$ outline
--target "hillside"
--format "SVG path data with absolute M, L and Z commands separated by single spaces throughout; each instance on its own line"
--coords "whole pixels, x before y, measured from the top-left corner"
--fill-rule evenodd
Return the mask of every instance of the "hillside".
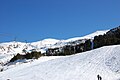
M 120 44 L 120 35 L 119 37 L 120 31 L 120 26 L 110 30 L 98 31 L 95 32 L 91 34 L 81 37 L 69 38 L 71 39 L 63 40 L 51 39 L 51 38 L 40 41 L 30 43 L 20 42 L 15 42 L 17 41 L 2 43 L 0 45 L 0 80 L 27 80 L 25 79 L 32 80 L 97 80 L 97 75 L 99 74 L 102 78 L 102 80 L 120 80 Z
M 34 50 L 39 51 L 42 53 L 45 53 L 47 49 L 48 50 L 50 48 L 59 48 L 69 44 L 70 43 L 74 41 L 77 42 L 79 40 L 81 40 L 80 43 L 83 42 L 85 42 L 86 39 L 90 39 L 94 38 L 94 36 L 102 35 L 106 33 L 108 30 L 105 30 L 101 31 L 97 31 L 91 34 L 87 35 L 83 37 L 78 37 L 65 40 L 60 40 L 54 39 L 48 38 L 50 39 L 43 39 L 45 40 L 30 43 L 20 42 L 15 42 L 17 41 L 10 42 L 0 43 L 0 64 L 4 65 L 5 63 L 9 62 L 11 58 L 15 55 L 19 53 L 20 54 L 25 54 L 25 52 L 30 52 Z
M 93 50 L 89 51 L 74 55 L 68 56 L 63 57 L 55 59 L 54 58 L 47 61 L 41 62 L 41 60 L 42 58 L 39 59 L 34 61 L 34 62 L 18 65 L 17 65 L 14 67 L 2 72 L 0 72 L 0 80 L 8 80 L 6 79 L 15 80 L 97 80 L 97 75 L 99 74 L 102 78 L 102 80 L 120 80 L 120 45 L 115 45 L 113 46 L 107 46 L 103 47 Z

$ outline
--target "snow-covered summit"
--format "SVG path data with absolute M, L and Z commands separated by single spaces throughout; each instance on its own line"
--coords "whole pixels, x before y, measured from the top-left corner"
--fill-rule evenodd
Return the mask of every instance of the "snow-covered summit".
M 58 42 L 59 42 L 59 40 L 50 38 L 46 39 L 45 39 L 41 41 L 33 42 L 30 44 L 37 47 L 44 47 L 52 45 Z
M 66 40 L 66 42 L 74 41 L 82 39 L 93 39 L 95 36 L 102 35 L 109 31 L 110 30 L 103 30 L 101 31 L 97 31 L 88 35 L 81 37 L 69 38 L 71 39 Z
M 23 51 L 24 50 L 28 52 L 34 49 L 38 51 L 41 51 L 42 53 L 46 52 L 47 49 L 50 48 L 62 47 L 66 45 L 68 43 L 72 41 L 82 40 L 80 39 L 84 40 L 85 39 L 92 39 L 94 36 L 101 35 L 105 34 L 108 30 L 104 30 L 102 31 L 97 31 L 89 35 L 82 37 L 78 37 L 65 40 L 61 40 L 53 39 L 50 38 L 35 42 L 30 43 L 18 42 L 15 41 L 11 42 L 0 43 L 0 63 L 5 63 L 9 61 L 12 57 L 18 53 L 20 54 L 24 54 Z
M 36 45 L 37 44 L 46 45 L 50 45 L 51 43 L 51 45 L 56 43 L 60 40 L 49 38 L 47 39 L 45 39 L 41 41 L 36 42 L 32 42 L 31 44 Z

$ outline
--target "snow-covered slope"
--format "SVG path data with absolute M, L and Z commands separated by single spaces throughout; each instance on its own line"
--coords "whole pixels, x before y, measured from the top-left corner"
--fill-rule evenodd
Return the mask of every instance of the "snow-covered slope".
M 108 46 L 100 48 L 86 52 L 81 53 L 74 55 L 63 57 L 46 61 L 42 62 L 41 61 L 41 57 L 40 59 L 33 62 L 19 65 L 16 65 L 16 67 L 14 67 L 2 72 L 0 72 L 0 80 L 8 80 L 6 79 L 15 80 L 98 80 L 97 77 L 98 73 L 102 78 L 102 80 L 120 80 L 120 45 L 116 45 L 112 46 Z
M 66 42 L 75 41 L 81 39 L 93 39 L 95 36 L 102 35 L 109 31 L 110 30 L 104 30 L 100 31 L 97 31 L 88 35 L 81 37 L 77 37 L 66 40 Z
M 31 45 L 33 45 L 39 48 L 40 47 L 48 47 L 55 44 L 56 43 L 60 41 L 56 39 L 52 39 L 48 38 L 50 39 L 45 39 L 41 41 L 31 43 Z
M 74 41 L 82 39 L 92 39 L 94 36 L 101 35 L 105 34 L 108 30 L 104 30 L 102 31 L 97 31 L 89 35 L 82 37 L 73 38 L 66 40 L 60 40 L 54 39 L 48 38 L 50 39 L 43 39 L 45 40 L 30 43 L 18 42 L 13 41 L 13 42 L 0 43 L 0 64 L 4 63 L 4 64 L 8 62 L 12 57 L 18 53 L 20 54 L 24 54 L 23 51 L 24 50 L 26 50 L 28 52 L 34 49 L 38 51 L 41 51 L 43 53 L 49 48 L 63 47 L 64 46 L 68 43 L 72 41 Z

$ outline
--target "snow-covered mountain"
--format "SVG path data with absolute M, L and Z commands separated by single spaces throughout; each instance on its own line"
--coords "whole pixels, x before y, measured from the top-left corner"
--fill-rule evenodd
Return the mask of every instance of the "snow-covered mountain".
M 101 35 L 105 34 L 108 30 L 104 30 L 102 31 L 97 31 L 91 34 L 87 35 L 83 37 L 78 37 L 65 40 L 60 40 L 54 39 L 48 38 L 50 39 L 43 39 L 45 40 L 30 43 L 20 42 L 13 41 L 13 42 L 0 43 L 0 64 L 4 64 L 8 62 L 8 60 L 9 62 L 11 58 L 18 53 L 21 54 L 26 54 L 22 51 L 24 50 L 28 52 L 30 52 L 30 51 L 35 49 L 37 51 L 41 51 L 41 53 L 47 52 L 45 51 L 49 48 L 51 48 L 62 47 L 66 45 L 70 42 L 76 41 L 78 40 L 82 40 L 82 42 L 85 42 L 85 39 L 92 39 L 95 37 L 93 36 Z
M 47 49 L 52 48 L 57 48 L 62 47 L 69 44 L 73 42 L 78 42 L 82 43 L 85 42 L 86 39 L 94 39 L 94 36 L 102 35 L 109 31 L 107 30 L 103 31 L 98 31 L 86 36 L 82 37 L 78 37 L 65 40 L 63 40 L 51 39 L 51 38 L 40 41 L 30 43 L 18 42 L 14 42 L 16 41 L 11 42 L 1 43 L 0 46 L 0 70 L 3 72 L 0 72 L 0 80 L 27 80 L 25 79 L 32 80 L 98 80 L 97 77 L 98 73 L 102 78 L 102 80 L 120 80 L 120 45 L 106 46 L 96 49 L 94 49 L 90 51 L 80 53 L 68 56 L 45 56 L 41 57 L 37 60 L 32 60 L 34 59 L 28 60 L 24 60 L 13 62 L 15 63 L 5 65 L 5 63 L 9 62 L 12 57 L 18 53 L 23 54 L 25 54 L 24 50 L 28 52 L 29 52 L 32 50 L 41 51 L 43 54 Z
M 75 55 L 60 57 L 56 59 L 54 58 L 56 57 L 42 57 L 37 60 L 36 60 L 33 62 L 23 64 L 14 66 L 14 67 L 8 69 L 8 70 L 1 72 L 0 73 L 0 80 L 36 80 L 98 80 L 97 77 L 98 73 L 102 78 L 102 80 L 120 80 L 120 45 L 116 45 L 112 46 L 108 46 L 104 47 L 89 51 L 81 53 Z M 47 61 L 42 61 L 45 60 Z
M 66 42 L 75 41 L 81 39 L 93 39 L 95 36 L 102 35 L 109 31 L 110 30 L 104 30 L 100 31 L 97 31 L 88 35 L 81 37 L 77 37 L 66 40 Z

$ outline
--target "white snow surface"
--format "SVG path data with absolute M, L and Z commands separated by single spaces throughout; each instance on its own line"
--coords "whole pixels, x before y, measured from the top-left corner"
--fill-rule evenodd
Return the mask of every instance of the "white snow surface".
M 41 41 L 31 43 L 31 45 L 33 45 L 39 47 L 45 47 L 50 46 L 60 41 L 56 39 L 54 39 L 48 38 L 50 39 L 45 39 Z
M 18 42 L 14 41 L 12 42 L 0 43 L 0 64 L 4 64 L 8 62 L 8 60 L 9 62 L 11 58 L 18 53 L 20 54 L 24 54 L 23 49 L 24 49 L 28 52 L 29 52 L 34 49 L 37 51 L 41 51 L 41 53 L 45 53 L 48 48 L 53 48 L 65 46 L 68 42 L 74 41 L 82 39 L 92 39 L 94 36 L 101 35 L 105 34 L 108 30 L 104 30 L 102 31 L 97 31 L 93 33 L 83 37 L 72 38 L 70 39 L 64 40 L 50 39 L 52 38 L 44 39 L 45 40 L 30 43 Z
M 92 39 L 96 36 L 100 35 L 104 35 L 105 33 L 109 31 L 110 30 L 103 30 L 101 31 L 97 31 L 91 34 L 81 37 L 69 38 L 71 39 L 66 40 L 66 42 L 75 41 L 81 39 Z
M 8 80 L 6 79 L 15 80 L 98 80 L 97 77 L 98 73 L 102 78 L 102 80 L 120 80 L 120 45 L 116 45 L 112 46 L 107 46 L 93 50 L 81 53 L 74 55 L 62 57 L 56 57 L 58 58 L 53 57 L 49 57 L 43 58 L 45 57 L 39 58 L 39 59 L 32 62 L 19 65 L 16 65 L 16 66 L 6 70 L 7 71 L 0 72 L 0 80 Z M 46 60 L 46 61 L 43 60 L 47 59 Z

